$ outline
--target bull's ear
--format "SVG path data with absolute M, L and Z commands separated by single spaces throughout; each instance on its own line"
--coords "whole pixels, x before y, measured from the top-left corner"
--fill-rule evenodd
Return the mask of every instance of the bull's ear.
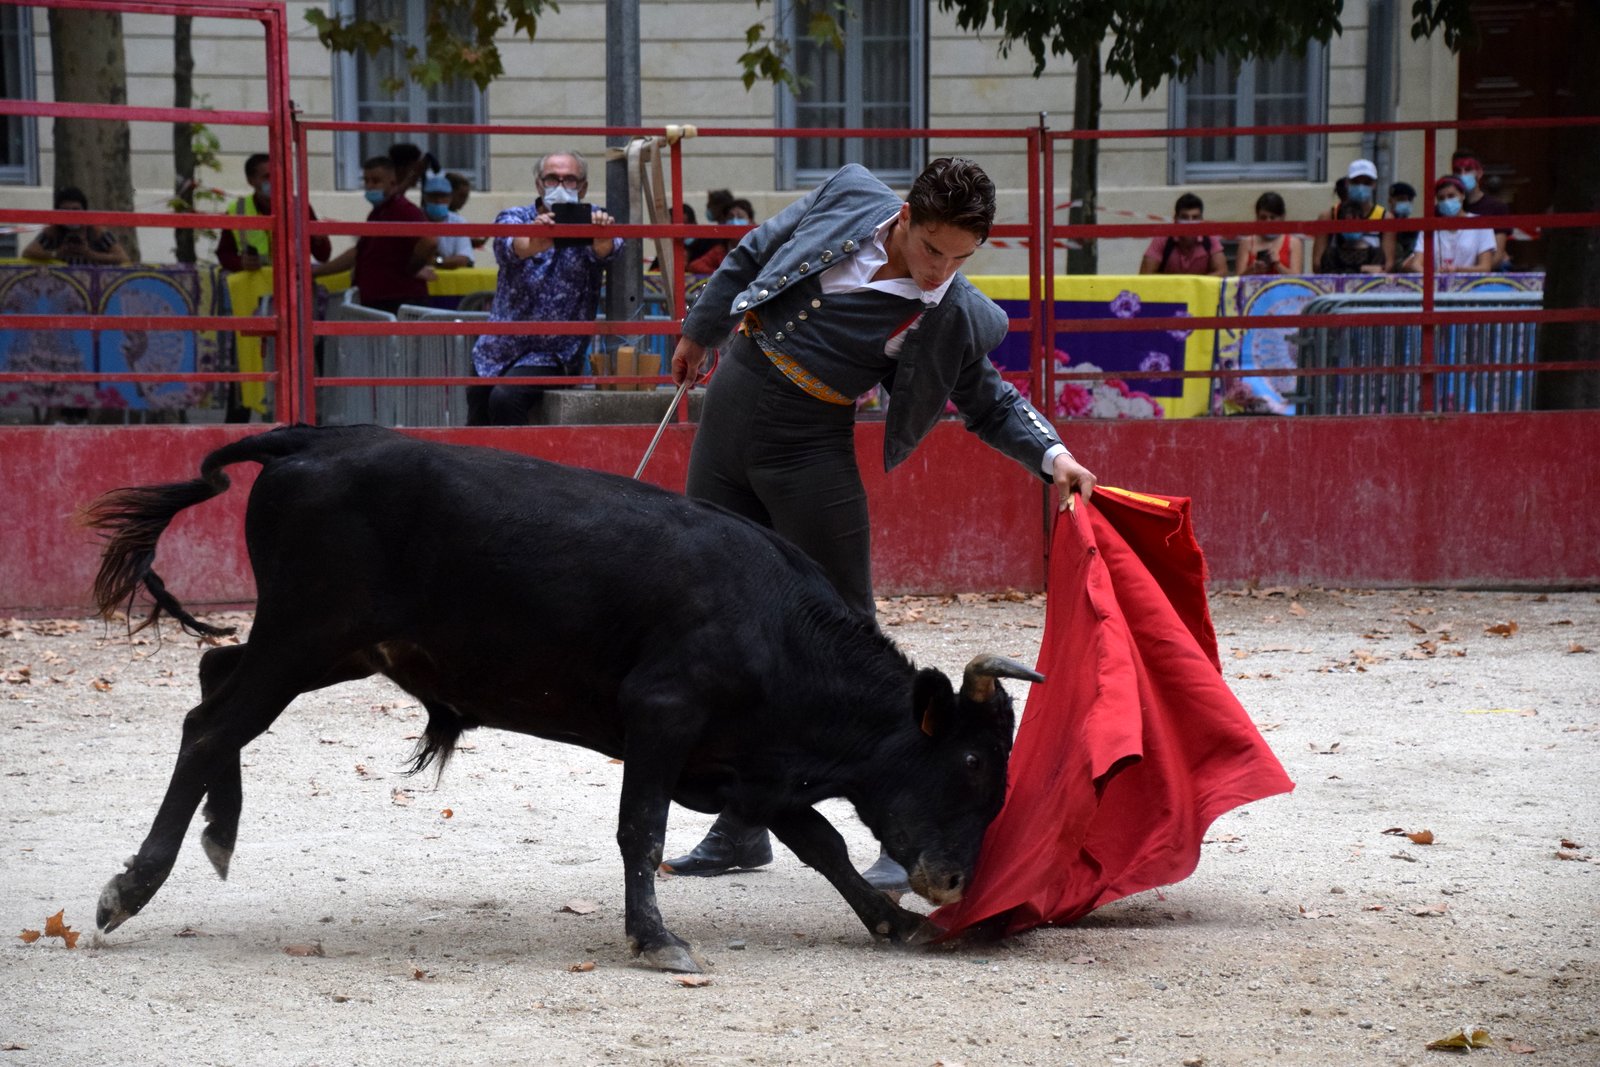
M 955 704 L 954 688 L 948 678 L 937 669 L 925 668 L 918 671 L 913 688 L 913 718 L 923 733 L 936 738 L 941 737 L 951 727 Z

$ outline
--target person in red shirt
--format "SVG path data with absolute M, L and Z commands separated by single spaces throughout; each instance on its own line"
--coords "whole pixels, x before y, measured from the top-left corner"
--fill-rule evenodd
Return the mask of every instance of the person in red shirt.
M 1154 238 L 1144 255 L 1140 267 L 1140 274 L 1177 274 L 1221 276 L 1227 275 L 1227 264 L 1221 241 L 1215 237 L 1196 234 L 1194 226 L 1204 220 L 1203 200 L 1193 193 L 1184 193 L 1175 204 L 1174 221 L 1181 224 L 1177 233 L 1170 236 Z
M 427 283 L 434 273 L 430 264 L 435 252 L 436 240 L 432 237 L 374 236 L 359 238 L 354 246 L 314 270 L 314 276 L 324 276 L 353 268 L 352 284 L 359 290 L 359 301 L 362 306 L 395 313 L 402 304 L 424 302 L 428 295 Z M 388 157 L 376 156 L 363 162 L 363 178 L 366 198 L 373 206 L 366 222 L 426 222 L 424 211 L 404 197 L 404 188 L 397 179 L 397 169 Z

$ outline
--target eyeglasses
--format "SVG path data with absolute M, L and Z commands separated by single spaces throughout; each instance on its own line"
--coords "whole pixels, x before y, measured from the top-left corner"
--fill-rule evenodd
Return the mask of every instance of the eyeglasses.
M 553 189 L 559 185 L 571 190 L 576 190 L 582 184 L 584 179 L 573 175 L 562 176 L 554 174 L 546 174 L 540 180 L 545 189 Z

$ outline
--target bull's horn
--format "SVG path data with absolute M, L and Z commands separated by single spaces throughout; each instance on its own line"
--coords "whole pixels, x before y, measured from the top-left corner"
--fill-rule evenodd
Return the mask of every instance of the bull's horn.
M 972 659 L 965 669 L 961 695 L 964 699 L 979 703 L 987 703 L 993 696 L 995 679 L 1001 677 L 1025 680 L 1036 683 L 1044 682 L 1044 676 L 1011 659 L 993 654 L 980 654 Z

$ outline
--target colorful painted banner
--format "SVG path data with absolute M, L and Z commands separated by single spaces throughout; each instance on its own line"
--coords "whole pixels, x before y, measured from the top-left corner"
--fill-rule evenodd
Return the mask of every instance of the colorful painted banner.
M 1056 321 L 1132 319 L 1170 320 L 1219 314 L 1223 279 L 1203 276 L 1150 275 L 1144 276 L 1058 276 L 1055 281 Z M 1054 341 L 1055 370 L 1059 372 L 1096 372 L 1186 370 L 1207 371 L 1214 365 L 1215 331 L 1185 329 L 1180 322 L 1160 322 L 1149 332 L 1057 332 Z M 1210 404 L 1210 384 L 1207 378 L 1143 378 L 1131 380 L 1071 381 L 1056 383 L 1049 414 L 1057 418 L 1181 418 L 1206 414 Z M 973 276 L 971 280 L 1015 319 L 1029 316 L 1027 276 Z M 1027 371 L 1029 366 L 1029 339 L 1026 333 L 1011 333 L 992 356 L 997 366 L 1006 371 Z
M 110 267 L 0 263 L 0 314 L 61 315 L 65 314 L 155 316 L 228 314 L 226 287 L 218 284 L 218 269 L 180 265 Z M 231 335 L 208 331 L 47 331 L 6 329 L 0 332 L 0 371 L 32 373 L 184 373 L 226 370 L 231 363 Z M 63 383 L 27 383 L 0 391 L 0 406 L 31 407 L 43 410 L 66 408 L 145 411 L 217 406 L 226 388 L 213 384 L 107 382 L 91 384 Z

